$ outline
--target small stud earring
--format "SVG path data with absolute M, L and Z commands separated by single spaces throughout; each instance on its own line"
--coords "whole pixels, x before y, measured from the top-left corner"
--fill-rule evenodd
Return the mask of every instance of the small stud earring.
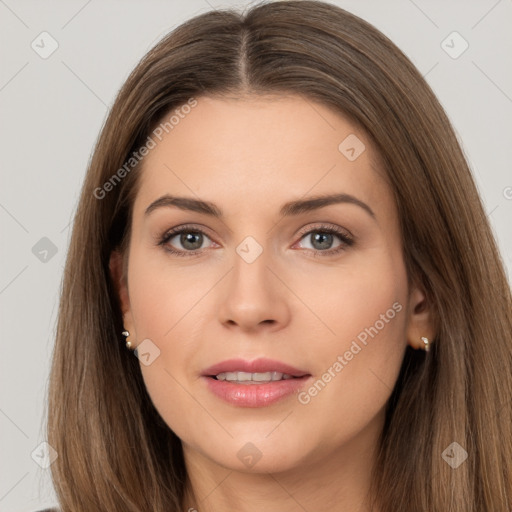
M 421 341 L 422 340 L 424 344 L 424 348 L 425 352 L 429 352 L 430 348 L 430 343 L 427 337 L 421 337 Z
M 128 336 L 131 334 L 126 330 L 122 332 L 122 335 L 125 336 L 126 340 L 126 347 L 127 349 L 131 349 L 131 343 L 132 342 L 128 341 Z

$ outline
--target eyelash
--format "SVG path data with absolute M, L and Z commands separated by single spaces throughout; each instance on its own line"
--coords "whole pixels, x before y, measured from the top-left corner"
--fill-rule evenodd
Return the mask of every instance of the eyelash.
M 323 257 L 334 256 L 350 247 L 354 244 L 354 238 L 345 231 L 333 225 L 322 224 L 300 234 L 300 240 L 313 233 L 324 233 L 336 235 L 339 239 L 341 243 L 339 246 L 333 249 L 324 250 L 306 249 L 313 253 L 313 257 Z M 185 232 L 199 233 L 209 238 L 206 232 L 199 228 L 189 225 L 184 225 L 179 227 L 173 228 L 162 235 L 158 241 L 158 245 L 163 247 L 165 251 L 177 256 L 183 257 L 190 256 L 194 256 L 202 252 L 205 249 L 199 249 L 192 251 L 187 251 L 177 250 L 166 244 L 178 234 Z

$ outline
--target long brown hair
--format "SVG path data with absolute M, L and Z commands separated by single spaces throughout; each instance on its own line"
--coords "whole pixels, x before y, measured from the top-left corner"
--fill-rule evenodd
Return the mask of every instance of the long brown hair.
M 398 381 L 388 404 L 372 488 L 380 512 L 449 511 L 509 512 L 512 508 L 512 334 L 511 293 L 491 230 L 470 172 L 449 120 L 425 80 L 399 49 L 371 25 L 340 8 L 323 2 L 301 0 L 258 4 L 243 14 L 235 11 L 213 11 L 190 19 L 168 35 L 142 59 L 121 89 L 102 130 L 88 170 L 76 215 L 64 276 L 49 391 L 48 441 L 60 455 L 50 468 L 62 511 L 180 511 L 186 477 L 181 443 L 155 410 L 143 382 L 138 361 L 124 346 L 120 334 L 123 328 L 119 304 L 109 274 L 109 256 L 114 249 L 126 246 L 140 165 L 130 161 L 165 115 L 201 95 L 298 94 L 307 99 L 318 101 L 357 122 L 374 142 L 397 201 L 409 280 L 421 283 L 436 319 L 437 334 L 428 355 L 407 349 Z M 467 460 L 455 469 L 446 462 L 446 450 L 455 441 L 468 453 Z

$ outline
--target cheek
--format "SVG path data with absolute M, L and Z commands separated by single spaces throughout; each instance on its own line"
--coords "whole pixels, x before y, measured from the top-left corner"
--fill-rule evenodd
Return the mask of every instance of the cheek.
M 190 318 L 201 308 L 200 302 L 216 279 L 210 267 L 209 271 L 201 271 L 206 267 L 182 268 L 175 260 L 167 259 L 165 254 L 159 254 L 142 250 L 134 250 L 130 258 L 129 279 L 129 291 L 131 307 L 138 338 L 142 339 L 147 337 L 164 344 L 175 336 L 175 332 L 180 330 L 181 325 L 190 322 Z
M 329 351 L 333 348 L 339 348 L 362 333 L 361 338 L 364 342 L 364 331 L 376 325 L 379 334 L 390 338 L 392 333 L 397 334 L 404 331 L 405 306 L 408 292 L 406 271 L 400 254 L 384 246 L 362 254 L 354 253 L 338 266 L 312 268 L 302 273 L 300 278 L 296 278 L 292 286 L 298 296 L 303 297 L 312 314 L 308 316 L 311 327 L 318 325 L 315 329 L 318 339 L 322 333 L 322 340 L 317 346 Z M 293 273 L 287 277 L 293 280 Z M 397 314 L 397 309 L 401 309 L 401 314 Z
M 343 441 L 361 431 L 384 407 L 397 379 L 406 346 L 405 330 L 406 322 L 407 275 L 401 258 L 381 254 L 377 259 L 369 259 L 341 274 L 336 286 L 325 287 L 321 299 L 311 302 L 329 331 L 324 329 L 324 342 L 315 345 L 316 361 L 316 380 L 299 398 L 309 418 L 316 418 L 329 411 L 330 421 L 323 424 L 322 438 Z
M 183 411 L 198 412 L 198 405 L 188 388 L 191 376 L 191 370 L 198 353 L 198 345 L 204 337 L 200 327 L 206 320 L 205 303 L 210 314 L 216 310 L 205 298 L 212 287 L 219 279 L 216 270 L 205 266 L 201 270 L 181 269 L 164 258 L 151 256 L 135 249 L 130 256 L 130 264 L 128 278 L 131 309 L 138 343 L 148 339 L 156 346 L 157 357 L 151 356 L 151 364 L 145 365 L 142 357 L 140 366 L 145 385 L 155 407 L 169 427 L 183 440 L 187 440 L 191 430 L 189 417 Z M 197 430 L 208 424 L 208 417 L 193 428 L 197 435 Z M 204 436 L 209 435 L 205 426 Z

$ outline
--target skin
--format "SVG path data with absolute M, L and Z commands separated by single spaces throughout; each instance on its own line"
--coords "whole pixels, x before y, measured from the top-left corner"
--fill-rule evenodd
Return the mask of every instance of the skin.
M 266 511 L 331 510 L 351 512 L 369 510 L 365 502 L 378 439 L 384 420 L 384 409 L 397 378 L 407 344 L 422 348 L 421 336 L 433 337 L 430 315 L 421 289 L 408 287 L 396 206 L 371 141 L 357 126 L 325 106 L 296 96 L 268 97 L 245 96 L 240 98 L 198 97 L 198 105 L 145 156 L 139 190 L 136 195 L 128 254 L 112 253 L 111 269 L 123 307 L 124 325 L 134 346 L 149 338 L 161 353 L 148 367 L 141 363 L 142 376 L 155 407 L 183 444 L 189 480 L 183 510 Z M 200 377 L 201 371 L 215 363 L 237 357 L 252 360 L 261 357 L 273 358 L 309 372 L 317 382 L 364 329 L 374 325 L 397 302 L 403 309 L 376 334 L 317 395 L 304 405 L 293 395 L 267 407 L 245 408 L 224 402 L 209 391 Z M 190 223 L 206 232 L 198 255 L 174 256 L 157 242 L 168 229 Z M 287 201 L 336 192 L 350 194 L 370 207 L 376 218 L 355 203 L 334 204 L 292 217 L 279 216 L 279 209 Z M 145 216 L 146 207 L 166 193 L 214 202 L 224 215 L 221 219 L 171 206 L 157 208 Z M 313 239 L 320 222 L 337 226 L 353 235 L 354 244 L 326 257 L 319 253 L 343 244 L 335 235 L 326 248 Z M 367 148 L 352 162 L 337 147 L 350 134 L 355 134 Z M 252 236 L 264 251 L 249 264 L 235 250 L 246 236 Z M 250 468 L 236 456 L 248 442 L 256 446 L 262 457 Z M 166 245 L 186 252 L 177 234 Z M 123 271 L 123 256 L 128 258 L 126 275 Z

